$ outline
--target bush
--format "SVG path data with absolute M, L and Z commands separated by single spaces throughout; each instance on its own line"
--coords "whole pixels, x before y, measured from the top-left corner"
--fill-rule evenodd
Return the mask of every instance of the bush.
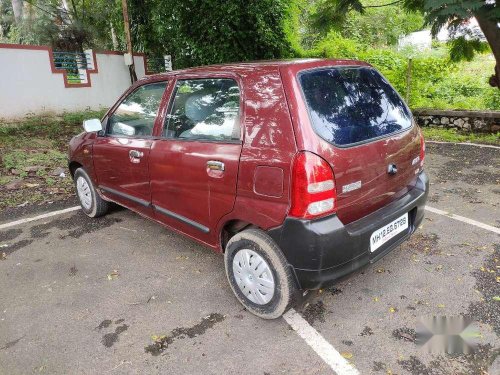
M 369 63 L 379 70 L 385 77 L 396 89 L 399 92 L 403 95 L 406 91 L 406 79 L 407 59 L 403 56 L 390 49 L 369 49 L 361 57 L 361 59 Z
M 313 49 L 305 52 L 305 55 L 309 57 L 315 57 L 345 59 L 359 59 L 359 57 L 363 51 L 362 47 L 354 41 L 349 39 L 343 38 L 337 31 L 330 31 L 324 39 L 319 42 Z

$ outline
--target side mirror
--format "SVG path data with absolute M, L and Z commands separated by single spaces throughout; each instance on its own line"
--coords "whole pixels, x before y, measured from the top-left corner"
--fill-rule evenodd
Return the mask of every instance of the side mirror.
M 98 132 L 103 130 L 102 127 L 101 121 L 98 119 L 91 119 L 83 121 L 83 127 L 86 132 Z

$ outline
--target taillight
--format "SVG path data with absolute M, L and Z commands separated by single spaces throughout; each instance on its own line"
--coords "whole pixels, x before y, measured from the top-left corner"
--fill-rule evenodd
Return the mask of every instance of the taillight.
M 319 156 L 309 152 L 301 152 L 296 155 L 294 162 L 292 177 L 292 191 L 290 216 L 301 218 L 314 218 L 336 212 L 337 201 L 337 197 L 333 172 L 329 164 Z
M 425 147 L 426 149 L 424 137 L 422 131 L 420 131 L 420 165 L 422 168 L 424 164 L 425 154 Z

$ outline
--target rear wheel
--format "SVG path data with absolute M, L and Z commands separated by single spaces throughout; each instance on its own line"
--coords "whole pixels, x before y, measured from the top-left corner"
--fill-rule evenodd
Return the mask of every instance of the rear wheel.
M 109 203 L 100 197 L 95 188 L 90 178 L 83 168 L 78 168 L 74 174 L 74 179 L 77 195 L 78 198 L 83 211 L 87 216 L 95 218 L 103 215 L 108 212 Z
M 256 229 L 247 229 L 237 234 L 228 241 L 225 253 L 225 263 L 226 273 L 231 287 L 238 300 L 252 313 L 264 319 L 274 319 L 280 317 L 291 305 L 297 292 L 296 286 L 291 271 L 283 254 L 274 241 L 263 231 Z

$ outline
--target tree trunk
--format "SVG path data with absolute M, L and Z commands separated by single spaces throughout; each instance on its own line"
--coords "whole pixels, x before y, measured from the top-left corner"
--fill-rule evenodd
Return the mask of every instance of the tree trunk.
M 474 14 L 482 31 L 485 36 L 487 41 L 490 46 L 496 61 L 495 74 L 491 76 L 489 82 L 491 86 L 496 87 L 500 89 L 500 29 L 495 21 L 487 17 L 484 11 L 480 10 Z
M 119 48 L 118 41 L 114 28 L 113 24 L 110 20 L 111 39 L 112 38 L 113 49 L 116 51 Z
M 124 23 L 125 34 L 127 46 L 127 50 L 130 55 L 132 60 L 132 64 L 129 66 L 129 70 L 132 84 L 137 81 L 137 77 L 134 64 L 133 51 L 130 30 L 129 17 L 128 13 L 127 0 L 122 0 L 122 7 Z
M 23 1 L 21 0 L 11 0 L 11 2 L 13 10 L 15 22 L 16 24 L 20 24 L 21 20 L 22 22 L 23 14 Z

